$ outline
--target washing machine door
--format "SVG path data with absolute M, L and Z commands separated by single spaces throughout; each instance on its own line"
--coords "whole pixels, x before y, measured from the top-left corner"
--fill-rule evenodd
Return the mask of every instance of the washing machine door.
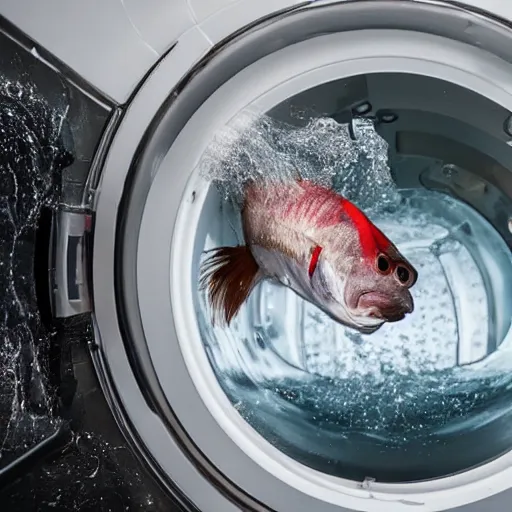
M 504 510 L 510 495 L 510 401 L 512 297 L 508 283 L 512 275 L 511 192 L 512 35 L 502 3 L 480 10 L 480 2 L 453 3 L 422 1 L 369 0 L 293 3 L 256 13 L 244 2 L 230 4 L 183 27 L 145 75 L 139 72 L 137 89 L 129 94 L 120 82 L 97 78 L 98 85 L 125 107 L 106 149 L 101 173 L 89 182 L 94 219 L 91 278 L 96 370 L 125 433 L 164 486 L 176 485 L 199 510 L 378 511 Z M 344 327 L 290 290 L 268 279 L 257 284 L 229 327 L 212 323 L 205 290 L 201 288 L 199 269 L 206 250 L 245 243 L 239 214 L 245 179 L 289 176 L 293 174 L 334 187 L 362 207 L 418 270 L 418 281 L 412 288 L 415 311 L 402 321 L 385 325 L 370 336 Z

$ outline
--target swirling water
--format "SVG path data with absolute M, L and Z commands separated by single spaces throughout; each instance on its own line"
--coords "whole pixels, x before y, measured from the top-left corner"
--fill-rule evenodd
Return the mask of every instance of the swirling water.
M 376 133 L 370 120 L 356 120 L 354 126 L 341 125 L 330 119 L 315 119 L 302 128 L 287 126 L 268 117 L 242 115 L 220 133 L 201 161 L 201 173 L 215 183 L 220 206 L 218 219 L 213 222 L 203 248 L 240 243 L 242 238 L 238 209 L 244 181 L 256 175 L 270 179 L 287 179 L 297 175 L 330 185 L 367 211 L 419 270 L 420 278 L 413 289 L 416 311 L 404 321 L 387 325 L 368 337 L 342 327 L 286 288 L 267 282 L 260 284 L 229 329 L 211 326 L 205 296 L 200 297 L 199 323 L 206 349 L 219 382 L 241 415 L 265 438 L 288 455 L 309 466 L 334 475 L 359 480 L 369 477 L 382 481 L 407 481 L 438 477 L 463 470 L 500 455 L 512 446 L 512 338 L 509 333 L 512 314 L 512 298 L 506 289 L 512 275 L 511 252 L 494 228 L 470 207 L 440 193 L 426 190 L 397 191 L 387 162 L 387 143 Z

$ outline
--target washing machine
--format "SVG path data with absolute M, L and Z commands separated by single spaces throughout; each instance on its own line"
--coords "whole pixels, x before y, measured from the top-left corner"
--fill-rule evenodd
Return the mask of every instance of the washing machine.
M 0 485 L 5 510 L 159 510 L 319 512 L 505 512 L 512 494 L 512 69 L 512 4 L 505 0 L 92 0 L 85 2 L 6 0 L 0 2 L 1 279 L 2 303 Z M 286 287 L 267 281 L 258 284 L 229 327 L 213 324 L 198 274 L 203 256 L 211 248 L 244 243 L 236 197 L 245 178 L 297 171 L 333 186 L 358 203 L 418 269 L 414 314 L 366 335 L 340 325 Z

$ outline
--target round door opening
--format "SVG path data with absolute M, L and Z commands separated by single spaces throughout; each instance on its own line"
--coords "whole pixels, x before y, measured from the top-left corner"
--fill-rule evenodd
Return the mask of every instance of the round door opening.
M 414 312 L 401 321 L 385 324 L 373 334 L 364 335 L 335 321 L 286 287 L 267 279 L 257 285 L 229 326 L 212 324 L 207 295 L 196 283 L 195 310 L 204 346 L 219 383 L 241 416 L 272 445 L 302 464 L 327 474 L 359 481 L 369 478 L 388 483 L 408 482 L 443 477 L 487 462 L 511 449 L 512 340 L 509 335 L 512 315 L 511 188 L 509 173 L 512 153 L 507 130 L 508 111 L 487 99 L 453 84 L 419 75 L 383 73 L 352 77 L 313 88 L 277 106 L 265 116 L 239 115 L 213 140 L 189 185 L 195 190 L 207 188 L 195 233 L 192 281 L 198 283 L 200 263 L 209 249 L 244 244 L 240 212 L 243 185 L 249 177 L 288 178 L 298 172 L 302 178 L 331 187 L 358 205 L 418 270 L 418 280 L 411 290 L 415 304 Z M 204 185 L 211 179 L 216 186 Z

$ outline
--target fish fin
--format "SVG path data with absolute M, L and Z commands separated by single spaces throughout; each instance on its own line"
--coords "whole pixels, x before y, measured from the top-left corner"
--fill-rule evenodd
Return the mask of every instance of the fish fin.
M 316 291 L 323 300 L 330 301 L 335 300 L 331 287 L 335 281 L 334 274 L 328 262 L 322 258 L 323 252 L 317 250 L 318 257 L 316 262 L 314 271 L 310 276 L 311 287 Z
M 214 325 L 217 316 L 228 325 L 231 321 L 247 298 L 258 280 L 259 266 L 247 245 L 232 247 L 223 247 L 212 250 L 213 254 L 206 259 L 201 266 L 200 273 L 200 287 L 208 290 L 208 298 L 213 311 L 212 321 Z
M 316 244 L 312 246 L 311 255 L 311 256 L 308 267 L 308 274 L 310 278 L 310 280 L 313 276 L 318 264 L 319 258 L 323 249 L 323 247 L 319 245 Z

